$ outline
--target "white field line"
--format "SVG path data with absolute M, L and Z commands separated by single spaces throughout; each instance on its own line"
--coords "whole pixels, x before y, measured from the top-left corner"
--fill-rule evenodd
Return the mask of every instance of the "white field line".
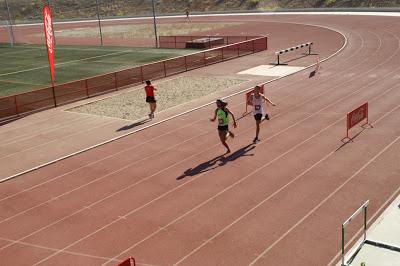
M 294 225 L 288 230 L 278 239 L 273 243 L 266 248 L 258 257 L 249 264 L 249 266 L 253 265 L 277 244 L 289 234 L 299 225 L 304 221 L 317 210 L 325 203 L 331 198 L 341 189 L 355 177 L 365 169 L 380 156 L 384 153 L 393 145 L 400 139 L 400 136 L 397 136 L 397 138 L 393 140 L 390 144 L 386 145 L 383 149 L 360 168 L 344 182 L 332 192 L 317 205 L 303 217 Z
M 30 85 L 33 86 L 31 85 L 36 86 L 46 86 L 46 84 L 41 84 L 29 83 L 18 81 L 14 81 L 4 80 L 0 79 L 0 82 L 12 84 Z
M 127 53 L 127 51 L 119 51 L 121 52 L 116 52 L 103 55 L 96 56 L 79 59 L 65 62 L 56 64 L 54 64 L 55 67 L 74 63 L 99 58 L 110 56 L 118 54 Z M 27 72 L 40 69 L 47 68 L 48 68 L 48 65 L 44 66 L 38 67 L 11 72 L 0 74 L 0 77 L 5 76 Z
M 193 182 L 202 176 L 204 174 L 200 174 L 194 178 L 189 181 L 170 190 L 164 193 L 156 198 L 137 208 L 122 216 L 124 217 L 130 215 L 144 208 L 158 200 L 168 195 L 182 187 Z M 344 99 L 346 99 L 350 96 L 357 93 L 365 88 L 364 86 L 358 90 L 347 95 L 339 99 L 310 116 L 303 119 L 283 130 L 275 134 L 269 138 L 263 141 L 264 142 L 269 140 L 292 128 L 322 111 L 337 103 Z M 97 233 L 114 224 L 123 218 L 119 218 L 96 230 L 82 238 L 68 245 L 63 249 L 67 249 Z M 342 118 L 335 122 L 325 129 L 313 135 L 313 136 L 292 148 L 287 153 L 319 134 L 323 131 L 344 119 Z M 213 148 L 220 143 L 217 143 L 209 148 L 191 156 L 190 156 L 184 160 L 185 161 L 200 154 Z M 56 255 L 56 253 L 42 260 L 45 261 L 50 258 Z M 240 135 L 248 131 L 254 129 L 248 129 L 241 133 L 236 135 Z M 148 238 L 152 236 L 159 231 L 159 230 L 147 237 Z M 126 190 L 131 187 L 129 186 L 122 190 Z M 167 169 L 172 167 L 176 165 L 176 164 L 168 167 Z M 179 161 L 178 164 L 182 163 L 183 161 Z M 366 87 L 373 85 L 374 84 L 370 84 Z M 277 161 L 281 156 L 276 158 Z M 159 174 L 157 173 L 152 175 Z M 391 90 L 392 88 L 388 89 Z M 189 211 L 192 212 L 193 210 Z
M 5 178 L 0 179 L 0 183 L 7 181 L 14 178 L 33 171 L 42 168 L 46 166 L 57 162 L 71 157 L 84 152 L 106 144 L 114 141 L 124 137 L 138 132 L 162 123 L 172 120 L 176 118 L 195 111 L 210 105 L 214 104 L 214 102 L 210 102 L 192 109 L 170 117 L 149 125 L 122 135 L 100 143 L 92 146 L 70 154 L 59 158 L 54 160 L 32 168 L 16 174 Z M 345 41 L 341 48 L 331 55 L 321 61 L 321 63 L 330 59 L 335 56 L 339 53 L 347 46 L 348 40 L 344 34 L 337 30 L 327 27 L 320 26 L 321 28 L 325 28 L 329 29 L 338 33 L 343 37 Z M 298 73 L 297 72 L 284 76 L 275 78 L 263 84 L 273 83 L 273 82 Z M 245 89 L 238 92 L 229 95 L 223 98 L 226 99 L 246 92 L 250 89 Z M 315 63 L 305 67 L 301 72 L 305 70 L 316 65 Z M 317 27 L 319 26 L 313 25 Z

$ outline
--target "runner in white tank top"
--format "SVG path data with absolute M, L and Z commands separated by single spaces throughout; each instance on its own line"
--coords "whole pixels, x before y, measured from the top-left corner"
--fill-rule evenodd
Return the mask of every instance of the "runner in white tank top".
M 263 105 L 264 101 L 265 101 L 269 103 L 273 106 L 277 106 L 275 104 L 262 94 L 260 92 L 261 87 L 257 86 L 254 89 L 254 93 L 251 94 L 248 100 L 248 104 L 253 106 L 253 114 L 256 121 L 256 136 L 253 141 L 255 143 L 259 140 L 258 135 L 259 137 L 260 126 L 261 121 L 262 123 L 263 111 Z M 269 117 L 267 113 L 265 115 L 265 119 L 269 120 Z

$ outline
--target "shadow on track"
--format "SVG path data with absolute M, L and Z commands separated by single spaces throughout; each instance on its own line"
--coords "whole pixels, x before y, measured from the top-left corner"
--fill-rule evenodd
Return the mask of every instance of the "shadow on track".
M 253 143 L 252 143 L 226 156 L 224 155 L 218 156 L 208 161 L 204 162 L 193 168 L 190 168 L 185 171 L 182 175 L 175 179 L 179 180 L 183 179 L 189 176 L 193 176 L 213 170 L 217 168 L 225 165 L 229 162 L 235 161 L 237 159 L 243 156 L 252 156 L 255 154 L 247 154 L 256 147 Z
M 136 127 L 144 124 L 152 120 L 148 118 L 143 120 L 142 120 L 129 125 L 123 126 L 123 127 L 118 129 L 117 131 L 116 129 L 117 132 L 129 130 Z

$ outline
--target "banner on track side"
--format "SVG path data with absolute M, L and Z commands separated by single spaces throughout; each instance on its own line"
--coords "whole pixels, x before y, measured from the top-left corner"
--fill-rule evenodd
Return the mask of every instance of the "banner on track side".
M 54 85 L 55 78 L 54 71 L 54 34 L 52 20 L 52 16 L 50 8 L 46 5 L 45 5 L 43 9 L 44 29 L 46 44 L 48 57 L 50 73 L 51 80 L 53 87 Z

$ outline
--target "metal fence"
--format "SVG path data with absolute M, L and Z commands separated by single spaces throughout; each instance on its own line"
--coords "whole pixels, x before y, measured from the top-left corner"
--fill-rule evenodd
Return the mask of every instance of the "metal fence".
M 3 120 L 15 117 L 73 102 L 120 89 L 127 86 L 140 84 L 149 79 L 158 79 L 225 61 L 266 50 L 268 49 L 267 37 L 263 36 L 228 45 L 206 50 L 188 55 L 144 65 L 116 72 L 101 75 L 85 79 L 45 88 L 29 92 L 6 97 L 0 98 L 0 120 Z
M 159 36 L 159 48 L 173 48 L 177 49 L 194 48 L 207 48 L 207 49 L 224 45 L 227 45 L 244 41 L 252 39 L 259 37 L 260 36 L 212 36 L 206 35 L 208 36 Z M 203 46 L 195 47 L 191 47 L 187 44 L 192 44 L 198 40 L 197 44 L 201 44 Z

